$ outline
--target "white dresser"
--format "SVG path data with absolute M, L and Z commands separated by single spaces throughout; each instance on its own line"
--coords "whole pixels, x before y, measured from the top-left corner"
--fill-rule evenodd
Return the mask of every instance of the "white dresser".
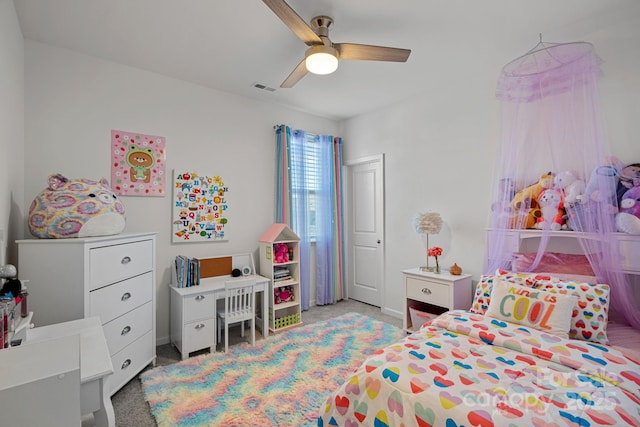
M 155 263 L 155 233 L 141 233 L 87 238 L 57 239 L 33 239 L 17 241 L 19 253 L 18 275 L 21 279 L 26 280 L 29 293 L 29 310 L 34 312 L 33 322 L 37 327 L 93 316 L 99 317 L 103 327 L 115 373 L 110 379 L 110 394 L 116 392 L 150 363 L 155 363 L 156 354 L 155 309 L 156 268 Z

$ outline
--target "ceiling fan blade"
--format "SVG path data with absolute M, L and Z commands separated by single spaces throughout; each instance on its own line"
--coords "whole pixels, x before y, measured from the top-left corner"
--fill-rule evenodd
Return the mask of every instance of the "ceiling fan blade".
M 323 44 L 322 40 L 306 22 L 283 0 L 262 0 L 284 23 L 296 36 L 306 44 L 310 46 L 314 45 Z
M 352 60 L 366 60 L 381 61 L 406 62 L 411 52 L 411 49 L 406 49 L 378 46 L 347 43 L 337 43 L 332 46 L 339 52 L 339 59 Z
M 289 88 L 293 87 L 296 83 L 308 73 L 305 62 L 304 58 L 297 66 L 283 82 L 280 86 L 282 88 Z

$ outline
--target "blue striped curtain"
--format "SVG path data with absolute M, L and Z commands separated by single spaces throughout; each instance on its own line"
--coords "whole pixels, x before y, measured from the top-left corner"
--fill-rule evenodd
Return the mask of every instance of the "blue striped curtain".
M 309 135 L 301 130 L 292 130 L 287 126 L 281 125 L 276 128 L 276 208 L 275 217 L 276 221 L 288 224 L 300 237 L 301 298 L 302 310 L 309 308 L 310 292 L 309 285 L 311 274 L 310 270 L 312 237 L 309 226 L 309 192 L 314 191 L 316 208 L 315 233 L 315 257 L 316 302 L 319 305 L 332 304 L 345 297 L 343 216 L 342 183 L 342 139 L 321 135 Z M 305 168 L 305 163 L 296 159 L 305 159 L 311 149 L 317 161 L 317 168 Z M 319 187 L 311 189 L 306 188 L 306 182 L 315 181 Z M 291 188 L 302 189 L 293 197 Z

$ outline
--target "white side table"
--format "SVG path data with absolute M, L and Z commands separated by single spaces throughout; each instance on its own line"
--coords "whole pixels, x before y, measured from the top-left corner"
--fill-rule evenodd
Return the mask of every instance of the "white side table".
M 413 332 L 413 327 L 410 316 L 410 307 L 423 311 L 439 314 L 447 310 L 460 309 L 468 310 L 471 306 L 472 300 L 472 276 L 468 274 L 458 275 L 452 275 L 448 273 L 441 273 L 425 272 L 418 268 L 402 270 L 405 299 L 403 314 L 403 329 L 408 332 Z
M 27 330 L 26 346 L 36 342 L 46 341 L 55 338 L 76 335 L 80 337 L 80 407 L 82 415 L 94 413 L 96 427 L 115 427 L 115 416 L 109 392 L 109 378 L 114 371 L 102 325 L 98 317 L 90 317 L 52 325 L 45 326 Z

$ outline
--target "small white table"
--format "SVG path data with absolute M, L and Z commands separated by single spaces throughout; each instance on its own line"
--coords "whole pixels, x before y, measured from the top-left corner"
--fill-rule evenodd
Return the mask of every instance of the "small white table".
M 200 285 L 180 288 L 171 285 L 171 343 L 180 351 L 182 360 L 188 358 L 189 353 L 209 347 L 211 352 L 215 352 L 216 342 L 217 300 L 225 299 L 225 282 L 237 279 L 227 275 L 205 278 L 200 280 Z M 270 282 L 268 278 L 255 274 L 236 278 L 239 279 L 256 278 L 256 293 L 262 293 L 262 307 L 261 330 L 263 337 L 268 336 L 268 309 Z
M 76 335 L 80 338 L 80 408 L 83 415 L 93 413 L 97 427 L 115 427 L 115 416 L 108 386 L 108 378 L 113 372 L 113 368 L 110 355 L 101 323 L 99 317 L 91 317 L 26 330 L 26 346 L 35 343 Z

